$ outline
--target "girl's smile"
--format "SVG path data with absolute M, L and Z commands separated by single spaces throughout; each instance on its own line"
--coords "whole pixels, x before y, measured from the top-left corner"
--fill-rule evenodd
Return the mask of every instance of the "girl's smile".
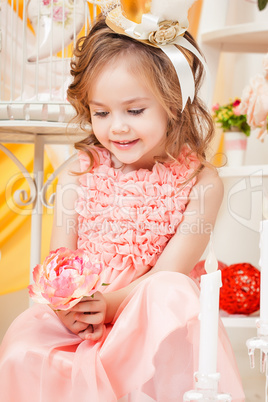
M 93 132 L 102 145 L 112 153 L 114 163 L 119 166 L 123 164 L 128 165 L 126 170 L 134 170 L 140 168 L 151 168 L 155 162 L 155 157 L 165 155 L 165 145 L 167 126 L 167 114 L 163 107 L 147 85 L 143 81 L 142 77 L 135 75 L 130 68 L 135 62 L 132 57 L 118 58 L 112 63 L 101 71 L 96 80 L 89 95 L 89 101 Z
M 137 140 L 129 141 L 112 141 L 113 144 L 119 149 L 123 150 L 123 149 L 127 150 L 131 148 L 140 140 L 138 138 Z

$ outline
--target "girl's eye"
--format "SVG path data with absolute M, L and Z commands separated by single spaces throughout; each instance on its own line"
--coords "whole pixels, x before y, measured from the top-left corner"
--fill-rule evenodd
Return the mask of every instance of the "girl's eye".
M 105 111 L 101 112 L 94 112 L 93 116 L 104 118 L 105 117 L 110 113 L 108 112 L 103 112 Z
M 142 109 L 132 109 L 128 110 L 128 114 L 129 113 L 133 115 L 138 115 L 142 114 L 145 110 L 145 108 L 140 108 Z

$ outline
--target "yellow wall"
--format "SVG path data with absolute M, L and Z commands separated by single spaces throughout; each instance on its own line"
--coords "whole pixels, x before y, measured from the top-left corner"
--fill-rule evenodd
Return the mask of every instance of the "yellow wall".
M 192 37 L 196 38 L 198 31 L 200 17 L 202 8 L 203 0 L 197 0 L 190 9 L 189 12 L 188 16 L 189 24 L 189 32 L 194 36 Z
M 28 186 L 14 162 L 0 150 L 0 170 L 1 174 L 0 189 L 0 223 L 1 227 L 0 234 L 0 249 L 1 253 L 0 268 L 0 295 L 22 289 L 28 286 L 30 274 L 30 248 L 31 208 L 19 207 L 14 203 L 13 196 L 15 190 L 24 189 L 29 192 Z M 23 163 L 29 172 L 32 172 L 33 166 L 33 145 L 9 144 L 5 146 Z M 43 226 L 42 259 L 49 252 L 49 242 L 52 223 L 52 211 L 44 209 Z M 52 173 L 54 169 L 45 155 L 45 177 Z

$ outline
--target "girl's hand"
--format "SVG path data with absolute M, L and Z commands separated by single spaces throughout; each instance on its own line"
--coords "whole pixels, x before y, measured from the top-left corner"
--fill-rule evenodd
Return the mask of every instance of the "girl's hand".
M 83 339 L 96 341 L 100 339 L 103 335 L 104 325 L 106 314 L 106 300 L 101 292 L 96 292 L 93 297 L 85 297 L 77 304 L 69 310 L 65 311 L 56 311 L 56 313 L 65 326 L 72 332 L 79 336 Z

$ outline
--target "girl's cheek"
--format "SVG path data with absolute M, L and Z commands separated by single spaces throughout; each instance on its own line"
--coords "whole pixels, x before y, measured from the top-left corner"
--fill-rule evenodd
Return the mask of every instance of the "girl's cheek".
M 107 127 L 101 122 L 92 121 L 92 127 L 94 134 L 98 137 L 100 137 L 107 132 Z
M 101 125 L 100 122 L 96 121 L 96 118 L 93 118 L 92 121 L 92 127 L 94 131 L 98 130 Z
M 91 121 L 92 121 L 92 125 L 94 125 L 96 127 L 103 127 L 108 124 L 107 123 L 105 120 L 108 120 L 104 118 L 93 117 Z

